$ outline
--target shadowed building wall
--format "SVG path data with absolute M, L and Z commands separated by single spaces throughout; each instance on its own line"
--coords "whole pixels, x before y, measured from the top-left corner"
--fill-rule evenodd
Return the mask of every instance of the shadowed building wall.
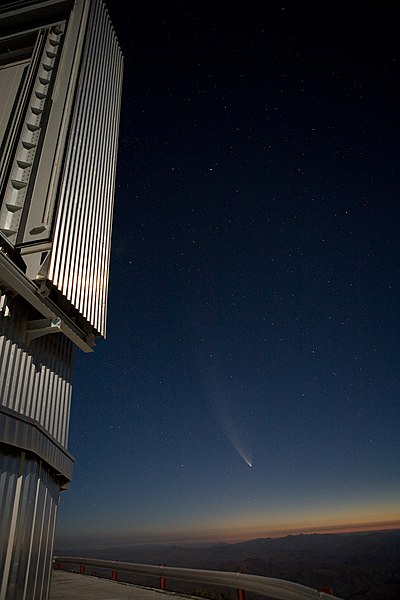
M 48 595 L 56 515 L 60 490 L 65 489 L 71 479 L 73 460 L 67 448 L 71 401 L 73 356 L 76 346 L 87 353 L 93 350 L 95 336 L 105 336 L 108 277 L 123 64 L 122 55 L 103 0 L 21 0 L 3 5 L 0 11 L 0 396 L 0 600 L 23 599 L 46 599 Z

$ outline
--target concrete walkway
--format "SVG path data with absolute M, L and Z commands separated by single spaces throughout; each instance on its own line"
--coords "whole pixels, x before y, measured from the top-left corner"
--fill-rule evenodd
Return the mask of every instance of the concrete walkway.
M 166 591 L 157 590 L 105 579 L 68 572 L 53 570 L 50 593 L 50 600 L 172 600 L 171 596 L 177 599 L 183 598 L 186 600 L 195 597 Z

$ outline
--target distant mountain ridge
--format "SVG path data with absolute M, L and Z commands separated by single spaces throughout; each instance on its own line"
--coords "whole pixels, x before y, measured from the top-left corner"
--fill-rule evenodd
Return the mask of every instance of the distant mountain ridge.
M 185 545 L 133 546 L 98 548 L 56 550 L 60 554 L 85 556 L 131 562 L 240 572 L 279 578 L 293 581 L 317 589 L 330 585 L 336 595 L 345 599 L 385 600 L 400 599 L 400 530 L 388 531 L 333 534 L 309 534 L 291 535 L 281 538 L 261 538 L 233 544 L 216 544 L 200 547 Z

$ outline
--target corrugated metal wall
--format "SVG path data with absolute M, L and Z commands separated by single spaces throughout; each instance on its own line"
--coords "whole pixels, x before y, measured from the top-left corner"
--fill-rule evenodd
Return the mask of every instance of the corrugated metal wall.
M 42 465 L 27 454 L 2 449 L 0 458 L 0 600 L 45 600 L 48 595 L 54 537 L 55 523 L 59 494 L 59 487 Z
M 14 292 L 5 266 L 0 293 L 0 406 L 2 419 L 0 454 L 0 600 L 46 600 L 48 595 L 55 523 L 60 487 L 68 483 L 72 470 L 72 458 L 66 453 L 71 400 L 73 349 L 72 343 L 61 333 L 53 333 L 37 338 L 26 336 L 28 320 L 41 321 L 40 313 Z M 66 34 L 76 34 L 81 18 L 85 28 L 88 5 L 91 9 L 76 89 L 75 77 L 83 36 L 78 36 L 68 49 L 67 42 L 62 46 L 59 65 L 64 65 L 64 93 L 68 93 L 62 125 L 68 140 L 66 148 L 60 147 L 56 159 L 62 167 L 61 176 L 54 185 L 57 206 L 51 232 L 53 239 L 46 240 L 45 248 L 24 248 L 24 256 L 31 259 L 27 273 L 33 279 L 38 276 L 49 279 L 65 298 L 55 293 L 53 299 L 72 318 L 79 312 L 94 329 L 82 324 L 88 336 L 105 335 L 110 251 L 122 79 L 123 57 L 103 0 L 86 0 L 67 22 Z M 58 131 L 55 127 L 46 132 L 55 149 Z M 39 208 L 33 200 L 30 208 L 41 216 Z M 53 158 L 49 149 L 46 164 L 53 165 Z M 22 219 L 18 227 L 28 226 L 30 212 L 26 222 Z M 78 310 L 70 310 L 69 303 Z
M 8 306 L 5 296 L 0 296 L 0 363 L 1 367 L 0 390 L 0 404 L 35 420 L 47 430 L 63 447 L 67 449 L 69 420 L 72 389 L 72 359 L 73 345 L 66 337 L 59 333 L 48 335 L 30 342 L 29 347 L 23 342 L 27 319 L 26 312 L 18 299 L 11 300 Z
M 100 335 L 105 335 L 106 323 L 108 279 L 119 121 L 123 60 L 117 39 L 105 7 L 100 0 L 94 0 L 91 9 L 88 35 L 86 42 L 71 125 L 69 143 L 66 156 L 54 233 L 54 239 L 48 278 L 93 326 Z

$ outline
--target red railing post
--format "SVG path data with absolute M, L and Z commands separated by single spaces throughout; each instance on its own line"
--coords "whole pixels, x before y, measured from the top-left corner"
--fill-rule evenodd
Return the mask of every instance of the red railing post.
M 161 576 L 160 579 L 160 588 L 161 590 L 165 590 L 166 588 L 166 581 L 165 577 Z M 165 566 L 165 564 L 163 564 L 159 566 Z
M 85 574 L 85 565 L 80 565 L 80 574 Z
M 55 569 L 57 570 L 61 570 L 62 568 L 62 563 L 58 562 L 55 565 Z
M 245 600 L 245 590 L 241 589 L 237 589 L 237 600 Z
M 245 590 L 241 589 L 237 589 L 237 600 L 245 600 Z M 240 570 L 239 573 L 242 573 L 242 570 Z
M 117 570 L 112 570 L 112 580 L 116 580 L 115 581 L 118 579 L 118 575 Z

